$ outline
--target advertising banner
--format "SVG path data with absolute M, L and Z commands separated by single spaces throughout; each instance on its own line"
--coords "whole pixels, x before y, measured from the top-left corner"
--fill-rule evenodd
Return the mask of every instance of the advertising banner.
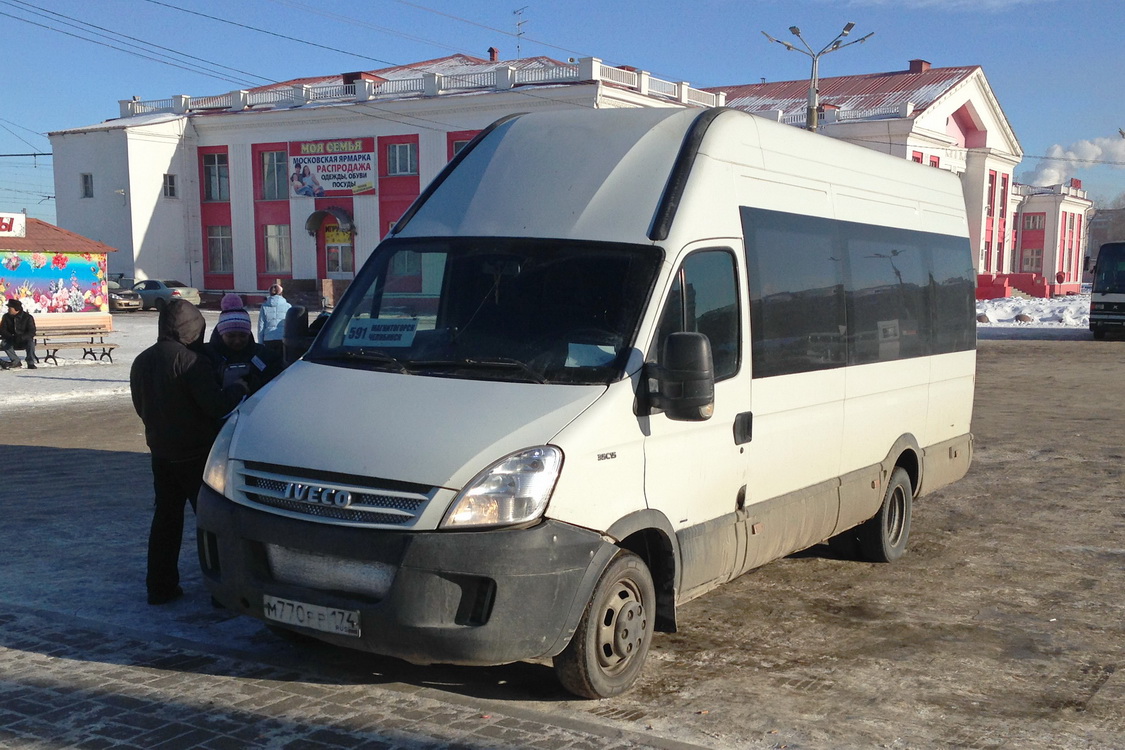
M 26 218 L 24 214 L 20 213 L 0 213 L 0 237 L 19 237 L 21 238 L 26 236 Z
M 4 243 L 0 238 L 0 299 L 20 299 L 26 311 L 33 314 L 64 312 L 108 312 L 105 282 L 106 270 L 106 255 L 102 253 L 66 253 L 20 252 L 4 249 Z
M 376 190 L 375 138 L 366 138 L 289 142 L 290 179 L 290 190 L 293 195 L 315 197 L 365 195 L 374 195 Z

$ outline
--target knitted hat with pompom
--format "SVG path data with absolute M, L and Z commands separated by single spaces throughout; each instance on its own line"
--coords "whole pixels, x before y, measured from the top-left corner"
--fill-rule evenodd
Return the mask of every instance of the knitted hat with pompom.
M 244 309 L 244 304 L 242 298 L 237 293 L 226 293 L 221 301 L 221 310 Z
M 222 311 L 215 329 L 220 336 L 226 333 L 237 332 L 251 333 L 251 320 L 249 314 L 243 307 L 243 300 L 238 294 L 228 293 L 223 298 L 221 302 Z

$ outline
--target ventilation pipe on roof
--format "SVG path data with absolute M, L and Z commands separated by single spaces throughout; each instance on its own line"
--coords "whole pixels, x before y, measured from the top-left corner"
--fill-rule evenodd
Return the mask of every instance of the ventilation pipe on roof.
M 489 62 L 497 62 L 498 60 L 499 51 L 496 47 L 491 47 L 487 50 L 489 57 Z
M 931 68 L 931 63 L 921 59 L 913 59 L 909 61 L 909 73 L 919 73 L 927 71 Z

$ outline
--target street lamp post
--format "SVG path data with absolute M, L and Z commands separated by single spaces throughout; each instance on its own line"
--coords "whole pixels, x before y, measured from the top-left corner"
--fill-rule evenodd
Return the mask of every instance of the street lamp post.
M 848 36 L 854 27 L 854 23 L 848 22 L 830 43 L 818 52 L 814 52 L 812 48 L 801 35 L 800 29 L 796 26 L 789 27 L 789 31 L 801 41 L 806 49 L 801 49 L 790 43 L 775 38 L 763 30 L 763 34 L 770 41 L 780 44 L 789 50 L 799 52 L 808 56 L 812 59 L 810 82 L 807 108 L 806 129 L 813 132 L 817 131 L 818 119 L 819 97 L 818 89 L 819 81 L 818 65 L 820 57 L 853 44 L 864 42 L 874 34 L 874 31 L 861 38 L 846 42 L 842 40 Z

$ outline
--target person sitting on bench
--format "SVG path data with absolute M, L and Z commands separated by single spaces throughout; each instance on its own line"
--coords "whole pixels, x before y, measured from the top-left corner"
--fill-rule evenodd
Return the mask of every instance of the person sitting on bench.
M 34 350 L 36 329 L 34 317 L 25 311 L 20 300 L 12 298 L 7 301 L 7 313 L 0 317 L 0 347 L 8 356 L 8 362 L 0 361 L 0 369 L 19 368 L 23 366 L 15 350 L 23 348 L 26 352 L 27 367 L 34 370 L 36 358 Z

